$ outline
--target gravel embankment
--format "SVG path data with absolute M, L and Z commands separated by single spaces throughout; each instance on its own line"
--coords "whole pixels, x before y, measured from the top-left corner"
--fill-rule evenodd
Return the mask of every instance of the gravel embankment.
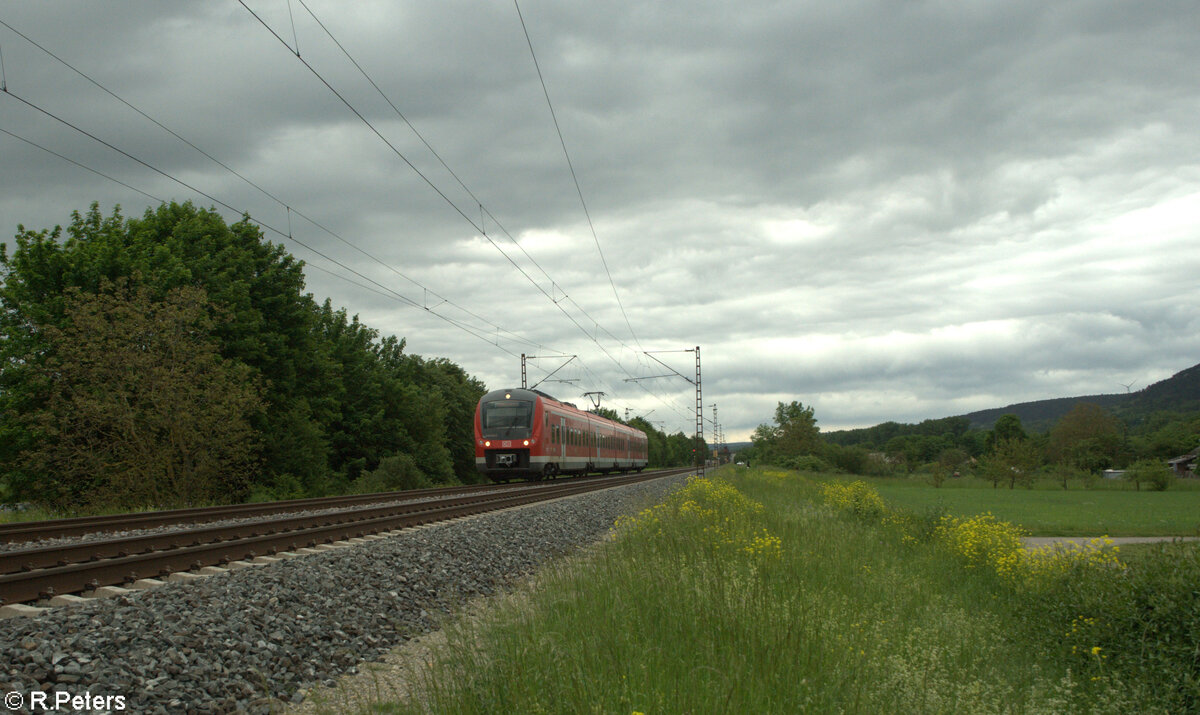
M 23 695 L 27 713 L 31 691 L 55 692 L 124 697 L 125 713 L 271 712 L 271 699 L 294 700 L 299 689 L 351 672 L 364 660 L 377 660 L 392 647 L 435 626 L 431 611 L 445 611 L 469 598 L 489 594 L 532 571 L 549 558 L 602 537 L 618 515 L 644 507 L 685 478 L 679 476 L 417 530 L 350 548 L 281 561 L 273 564 L 52 611 L 40 616 L 0 621 L 0 688 Z

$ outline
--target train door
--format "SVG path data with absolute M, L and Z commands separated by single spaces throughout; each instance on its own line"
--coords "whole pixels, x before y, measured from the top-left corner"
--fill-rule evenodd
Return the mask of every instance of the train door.
M 559 416 L 559 444 L 560 468 L 566 464 L 566 447 L 567 441 L 566 437 L 567 433 L 566 418 Z

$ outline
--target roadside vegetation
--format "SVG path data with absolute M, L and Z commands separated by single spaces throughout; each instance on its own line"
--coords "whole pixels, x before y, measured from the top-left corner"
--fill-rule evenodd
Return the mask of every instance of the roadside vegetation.
M 713 478 L 691 481 L 665 501 L 615 525 L 611 542 L 547 569 L 530 586 L 477 615 L 447 625 L 447 644 L 436 651 L 409 698 L 372 705 L 372 712 L 490 713 L 495 712 L 715 713 L 734 712 L 1110 713 L 1191 711 L 1200 705 L 1200 674 L 1194 652 L 1200 628 L 1194 585 L 1200 577 L 1196 548 L 1168 544 L 1128 565 L 1101 541 L 1076 550 L 1027 552 L 1020 547 L 1018 528 L 987 515 L 966 519 L 896 510 L 866 484 L 780 469 L 726 469 Z

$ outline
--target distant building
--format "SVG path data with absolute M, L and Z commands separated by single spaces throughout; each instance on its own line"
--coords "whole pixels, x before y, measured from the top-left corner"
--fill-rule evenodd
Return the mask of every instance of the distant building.
M 1196 469 L 1198 453 L 1200 453 L 1200 448 L 1187 454 L 1168 460 L 1167 464 L 1172 470 L 1176 477 L 1197 477 Z

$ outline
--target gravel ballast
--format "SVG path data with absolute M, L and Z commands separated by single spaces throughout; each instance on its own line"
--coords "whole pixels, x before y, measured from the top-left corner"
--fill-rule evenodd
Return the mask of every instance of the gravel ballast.
M 205 579 L 49 611 L 41 616 L 0 621 L 0 688 L 24 697 L 22 712 L 30 712 L 30 698 L 38 691 L 47 693 L 51 704 L 58 693 L 109 699 L 91 712 L 177 713 L 182 712 L 270 712 L 272 700 L 299 701 L 304 688 L 331 683 L 363 661 L 375 661 L 397 645 L 436 626 L 434 612 L 444 612 L 472 597 L 490 594 L 533 571 L 548 559 L 602 538 L 619 515 L 632 512 L 658 500 L 684 475 L 419 529 L 345 549 L 280 561 L 263 567 L 218 574 Z

